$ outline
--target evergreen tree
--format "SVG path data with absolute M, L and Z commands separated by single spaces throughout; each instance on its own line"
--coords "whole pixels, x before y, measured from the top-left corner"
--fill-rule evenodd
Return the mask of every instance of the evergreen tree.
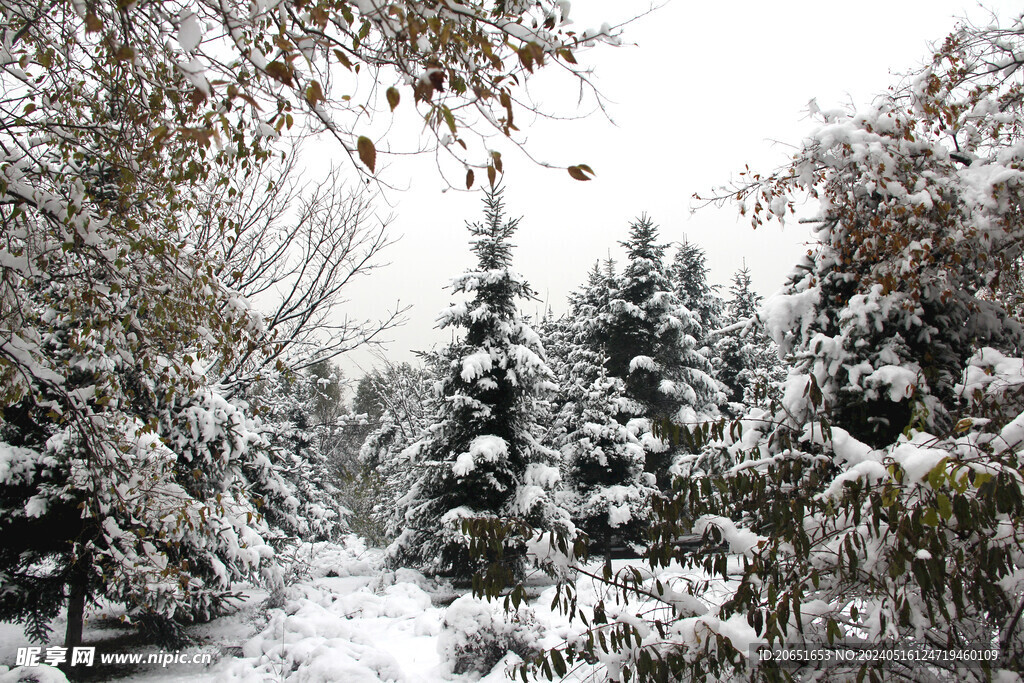
M 568 328 L 570 345 L 560 382 L 564 399 L 561 411 L 563 433 L 558 443 L 562 451 L 566 484 L 564 500 L 575 524 L 588 534 L 592 542 L 607 556 L 615 543 L 639 544 L 650 510 L 649 500 L 655 492 L 653 476 L 644 473 L 645 452 L 637 436 L 616 419 L 626 401 L 623 380 L 609 375 L 603 333 L 607 321 L 614 271 L 608 266 L 603 272 L 596 263 L 584 287 L 571 297 Z
M 702 341 L 707 335 L 719 328 L 722 319 L 724 303 L 718 293 L 719 285 L 710 285 L 707 278 L 708 272 L 705 252 L 700 246 L 685 239 L 677 248 L 671 264 L 668 269 L 668 274 L 680 303 L 698 318 L 701 331 L 697 341 Z
M 388 364 L 369 373 L 361 380 L 357 391 L 355 409 L 371 416 L 378 415 L 361 448 L 359 457 L 362 467 L 359 478 L 351 484 L 360 487 L 362 501 L 356 506 L 365 511 L 366 519 L 360 521 L 361 535 L 382 542 L 393 540 L 405 527 L 404 510 L 400 503 L 416 482 L 418 473 L 405 450 L 415 443 L 434 421 L 437 410 L 433 389 L 441 360 L 440 354 L 429 353 L 421 355 L 426 361 L 425 366 L 414 366 L 408 363 Z
M 472 557 L 469 548 L 471 540 L 461 530 L 463 518 L 518 518 L 536 526 L 550 523 L 554 512 L 546 490 L 558 480 L 558 469 L 548 464 L 556 454 L 537 441 L 536 411 L 538 398 L 555 388 L 539 337 L 517 312 L 517 301 L 533 297 L 533 292 L 522 278 L 511 270 L 513 235 L 519 220 L 504 220 L 500 188 L 485 194 L 485 221 L 468 225 L 478 266 L 454 279 L 453 291 L 473 297 L 470 302 L 455 304 L 439 318 L 443 327 L 463 327 L 466 335 L 452 346 L 448 374 L 440 383 L 439 421 L 427 429 L 420 440 L 407 450 L 423 473 L 404 502 L 406 528 L 389 550 L 395 563 L 414 565 L 428 572 L 465 580 L 498 556 Z M 524 543 L 510 540 L 502 552 L 501 564 L 510 579 L 522 569 L 525 557 Z
M 328 540 L 346 528 L 344 517 L 348 512 L 341 500 L 336 462 L 333 454 L 343 422 L 340 378 L 329 362 L 325 361 L 293 374 L 272 376 L 253 397 L 253 403 L 261 409 L 265 437 L 282 465 L 282 476 L 292 485 L 286 494 L 272 492 L 265 511 L 268 521 L 285 535 L 307 541 Z
M 700 414 L 716 414 L 721 395 L 708 359 L 698 351 L 696 338 L 700 336 L 700 324 L 693 314 L 680 304 L 666 273 L 663 261 L 665 246 L 657 243 L 658 230 L 648 217 L 643 216 L 631 225 L 629 239 L 624 243 L 628 256 L 626 267 L 614 284 L 608 304 L 608 313 L 599 334 L 604 340 L 608 374 L 623 381 L 625 401 L 619 402 L 618 421 L 625 423 L 634 417 L 642 420 L 633 430 L 649 432 L 651 424 L 692 424 Z M 663 441 L 648 435 L 642 438 L 648 451 L 646 470 L 657 474 L 660 485 L 668 486 L 668 468 L 672 455 Z
M 752 287 L 749 269 L 745 265 L 733 275 L 729 299 L 725 304 L 725 315 L 721 324 L 728 332 L 720 335 L 714 343 L 714 357 L 717 363 L 718 378 L 724 385 L 731 415 L 740 415 L 746 407 L 768 407 L 772 399 L 777 399 L 781 382 L 785 376 L 785 370 L 778 356 L 778 348 L 764 330 L 756 317 L 763 298 Z
M 280 574 L 270 542 L 281 535 L 265 514 L 284 511 L 277 502 L 302 499 L 277 451 L 269 446 L 246 403 L 228 398 L 206 373 L 234 357 L 236 344 L 261 349 L 249 333 L 260 326 L 256 315 L 193 256 L 162 260 L 151 254 L 136 254 L 115 272 L 98 265 L 107 257 L 77 250 L 60 263 L 19 282 L 19 334 L 34 341 L 35 351 L 20 350 L 17 359 L 32 370 L 15 371 L 10 363 L 0 363 L 0 584 L 0 619 L 21 622 L 32 639 L 46 639 L 53 616 L 67 607 L 66 646 L 80 645 L 86 602 L 99 596 L 124 605 L 137 622 L 154 624 L 208 619 L 225 609 L 235 581 L 275 580 Z M 172 242 L 152 241 L 159 252 L 173 248 Z M 95 289 L 81 289 L 82 277 L 90 278 Z M 101 242 L 117 254 L 118 240 Z

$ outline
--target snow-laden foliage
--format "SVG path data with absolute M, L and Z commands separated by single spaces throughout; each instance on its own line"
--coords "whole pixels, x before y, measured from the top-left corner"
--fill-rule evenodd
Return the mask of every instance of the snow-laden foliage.
M 646 419 L 648 436 L 642 438 L 648 451 L 645 466 L 646 471 L 656 475 L 661 486 L 668 487 L 668 469 L 672 459 L 672 450 L 651 434 L 650 425 L 665 423 L 679 425 L 692 424 L 702 417 L 717 415 L 717 407 L 722 398 L 718 383 L 713 377 L 711 363 L 700 351 L 697 340 L 702 336 L 701 322 L 690 310 L 680 304 L 664 265 L 664 245 L 658 244 L 658 229 L 645 215 L 631 225 L 629 239 L 621 244 L 627 248 L 628 259 L 622 274 L 612 280 L 606 310 L 602 311 L 596 332 L 599 348 L 607 357 L 606 365 L 609 375 L 622 380 L 627 401 L 621 402 L 617 418 L 623 423 L 632 418 Z
M 602 271 L 596 263 L 583 288 L 571 297 L 569 313 L 560 326 L 563 348 L 558 366 L 561 370 L 557 444 L 562 452 L 565 491 L 560 495 L 575 524 L 589 536 L 594 552 L 610 553 L 612 546 L 640 544 L 648 520 L 650 498 L 656 491 L 652 477 L 644 472 L 645 450 L 636 434 L 615 418 L 628 412 L 623 409 L 628 403 L 623 380 L 609 375 L 601 337 L 603 330 L 602 317 L 607 317 L 613 279 L 610 269 Z
M 964 680 L 1015 679 L 1024 666 L 1024 556 L 1020 523 L 1023 511 L 1020 325 L 1003 307 L 1021 255 L 1022 149 L 1021 141 L 1024 23 L 1018 18 L 1007 28 L 963 27 L 938 48 L 930 65 L 870 108 L 854 113 L 818 112 L 824 123 L 805 140 L 788 166 L 771 176 L 745 175 L 746 184 L 729 191 L 758 225 L 769 215 L 782 219 L 807 194 L 818 202 L 817 243 L 778 294 L 767 300 L 758 316 L 791 362 L 778 406 L 750 409 L 737 421 L 710 423 L 687 433 L 688 444 L 703 451 L 683 459 L 674 498 L 656 503 L 651 564 L 699 568 L 708 579 L 673 587 L 629 577 L 604 577 L 625 594 L 664 605 L 624 622 L 609 618 L 605 605 L 595 611 L 584 637 L 571 638 L 557 660 L 605 660 L 612 678 L 630 672 L 645 680 L 784 679 L 807 678 L 893 680 L 950 674 Z M 760 642 L 828 647 L 854 637 L 875 646 L 996 650 L 998 658 L 975 669 L 935 660 L 930 671 L 885 656 L 848 667 L 811 661 L 790 670 L 754 662 L 748 646 Z M 553 654 L 538 667 L 559 668 Z M 568 590 L 565 607 L 576 606 Z
M 702 343 L 706 336 L 721 325 L 725 304 L 719 293 L 719 286 L 708 283 L 708 270 L 704 249 L 685 238 L 682 243 L 677 245 L 671 263 L 666 267 L 669 280 L 673 285 L 680 304 L 696 316 L 700 324 L 701 334 L 697 339 Z
M 529 607 L 524 605 L 515 610 L 507 611 L 498 604 L 479 599 L 471 595 L 464 595 L 453 602 L 444 613 L 438 648 L 443 664 L 449 673 L 458 675 L 470 673 L 487 674 L 512 651 L 521 661 L 531 658 L 541 651 L 539 645 L 541 629 Z
M 745 266 L 735 273 L 721 323 L 722 328 L 712 341 L 714 362 L 718 378 L 726 388 L 729 413 L 734 416 L 741 414 L 745 407 L 768 408 L 773 400 L 778 400 L 782 381 L 785 377 L 785 369 L 779 357 L 778 347 L 766 333 L 763 325 L 756 316 L 763 300 L 752 288 L 749 270 Z
M 897 98 L 850 116 L 829 115 L 787 170 L 737 193 L 755 208 L 768 206 L 782 215 L 793 193 L 809 192 L 820 200 L 819 246 L 796 269 L 785 288 L 764 303 L 764 322 L 783 352 L 793 354 L 798 370 L 786 387 L 782 402 L 796 422 L 807 419 L 806 381 L 797 378 L 812 376 L 834 420 L 860 439 L 879 447 L 890 443 L 912 421 L 928 430 L 948 430 L 955 387 L 968 357 L 978 344 L 1019 345 L 1021 325 L 992 300 L 991 293 L 1019 255 L 1020 147 L 1015 144 L 989 145 L 998 141 L 1013 110 L 997 114 L 1003 94 L 992 92 L 967 112 L 961 103 L 933 100 L 934 67 L 917 80 L 904 100 Z M 927 112 L 938 105 L 964 127 L 949 140 L 936 128 L 947 125 Z
M 649 521 L 651 497 L 657 493 L 654 476 L 644 472 L 646 453 L 635 428 L 620 424 L 614 417 L 616 409 L 624 399 L 622 381 L 611 377 L 598 365 L 598 372 L 588 385 L 576 384 L 572 390 L 574 394 L 565 411 L 567 430 L 561 449 L 566 462 L 566 490 L 563 505 L 569 510 L 574 523 L 590 537 L 595 552 L 610 553 L 613 545 L 636 545 L 641 542 Z
M 626 395 L 636 403 L 623 412 L 633 416 L 689 422 L 698 414 L 714 413 L 719 397 L 718 385 L 710 375 L 710 363 L 698 351 L 697 340 L 702 334 L 701 322 L 685 307 L 681 305 L 666 274 L 664 261 L 664 246 L 657 243 L 658 229 L 646 216 L 631 224 L 629 239 L 624 243 L 629 257 L 622 274 L 616 278 L 605 315 L 604 330 L 609 374 L 625 381 Z
M 379 411 L 372 431 L 367 435 L 360 452 L 360 460 L 366 469 L 361 481 L 372 492 L 377 494 L 369 513 L 384 540 L 391 541 L 400 534 L 405 524 L 404 509 L 400 501 L 408 494 L 420 475 L 406 450 L 415 443 L 433 422 L 435 373 L 433 368 L 442 360 L 439 355 L 430 355 L 427 367 L 421 368 L 407 364 L 391 365 L 367 375 L 359 384 L 363 389 L 362 401 L 356 407 L 371 411 Z
M 231 581 L 275 574 L 260 503 L 290 491 L 244 403 L 227 398 L 206 376 L 246 347 L 262 323 L 257 315 L 209 271 L 199 255 L 169 239 L 165 225 L 147 223 L 158 216 L 172 223 L 175 213 L 157 214 L 133 185 L 111 187 L 97 161 L 95 184 L 66 185 L 75 196 L 52 194 L 43 202 L 44 188 L 58 189 L 36 174 L 39 166 L 5 167 L 9 190 L 20 208 L 6 215 L 0 316 L 8 333 L 0 343 L 0 447 L 11 457 L 0 481 L 3 614 L 29 622 L 33 636 L 40 637 L 69 592 L 79 609 L 88 595 L 98 591 L 139 611 L 184 619 L 209 617 L 231 592 Z M 58 164 L 65 149 L 54 144 L 48 161 Z M 17 187 L 29 191 L 41 204 L 23 201 Z M 139 204 L 122 204 L 133 196 Z
M 731 668 L 771 680 L 771 670 L 754 668 L 745 658 L 749 641 L 818 645 L 855 637 L 890 649 L 914 644 L 934 648 L 999 650 L 990 667 L 1020 670 L 1024 643 L 1019 623 L 1024 585 L 1021 580 L 1022 545 L 1017 521 L 1024 510 L 1024 490 L 1020 478 L 1022 361 L 985 347 L 969 360 L 955 391 L 963 400 L 954 430 L 939 435 L 910 427 L 891 444 L 875 449 L 828 420 L 826 411 L 800 429 L 763 411 L 747 415 L 710 449 L 718 459 L 733 463 L 718 478 L 690 474 L 676 499 L 662 511 L 655 550 L 702 568 L 712 576 L 735 580 L 724 599 L 695 589 L 693 595 L 716 607 L 714 618 L 735 623 L 731 629 L 710 625 L 705 637 L 720 639 L 719 651 L 705 652 L 703 666 Z M 872 662 L 872 675 L 884 681 L 914 675 L 899 662 Z M 672 548 L 680 533 L 690 530 L 704 540 L 703 549 L 693 556 Z M 670 637 L 672 656 L 692 657 L 698 650 L 680 638 Z M 726 565 L 717 544 L 724 541 L 729 552 L 744 556 L 738 572 Z M 829 676 L 853 676 L 858 670 L 830 665 Z M 980 669 L 956 671 L 968 680 L 982 680 L 986 673 Z
M 404 451 L 422 473 L 403 501 L 405 528 L 390 548 L 395 562 L 465 579 L 492 561 L 513 575 L 522 569 L 525 556 L 521 538 L 498 550 L 500 556 L 472 557 L 470 551 L 471 538 L 464 533 L 464 521 L 475 518 L 511 518 L 542 527 L 565 522 L 563 512 L 554 505 L 548 492 L 560 478 L 554 462 L 558 453 L 538 442 L 535 412 L 539 397 L 556 389 L 539 337 L 517 312 L 518 300 L 532 298 L 530 287 L 511 268 L 511 238 L 519 221 L 504 221 L 500 190 L 486 193 L 484 222 L 469 225 L 478 267 L 453 279 L 453 292 L 467 295 L 471 299 L 454 304 L 440 316 L 441 326 L 465 329 L 464 336 L 450 348 L 448 374 L 439 381 L 439 421 L 426 429 L 419 440 Z
M 264 425 L 264 435 L 279 464 L 281 475 L 290 484 L 287 489 L 270 492 L 265 511 L 268 521 L 287 535 L 307 541 L 319 541 L 333 539 L 345 528 L 347 511 L 340 503 L 341 493 L 336 469 L 340 464 L 333 461 L 332 452 L 345 425 L 340 409 L 340 385 L 325 362 L 317 373 L 317 367 L 288 376 L 277 376 L 256 388 L 254 400 L 259 404 Z
M 5 420 L 0 488 L 3 502 L 2 544 L 3 614 L 27 623 L 32 637 L 43 637 L 49 621 L 63 605 L 66 585 L 83 597 L 93 593 L 121 602 L 135 612 L 182 620 L 207 619 L 222 610 L 236 580 L 278 580 L 269 540 L 277 533 L 268 525 L 260 508 L 272 501 L 295 498 L 295 491 L 272 459 L 257 425 L 238 407 L 208 388 L 188 397 L 154 404 L 146 417 L 90 404 L 90 431 L 82 435 L 78 424 L 41 421 L 39 412 L 29 409 L 19 413 L 21 420 L 32 420 L 37 428 L 28 432 Z

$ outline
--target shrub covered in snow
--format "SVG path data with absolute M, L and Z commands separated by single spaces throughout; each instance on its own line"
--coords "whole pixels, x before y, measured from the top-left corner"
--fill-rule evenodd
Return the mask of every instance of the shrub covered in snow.
M 482 675 L 488 673 L 511 652 L 525 661 L 540 652 L 541 628 L 533 614 L 532 610 L 524 605 L 514 611 L 506 612 L 499 603 L 492 603 L 466 595 L 454 601 L 445 611 L 438 646 L 444 665 L 451 674 L 477 673 Z

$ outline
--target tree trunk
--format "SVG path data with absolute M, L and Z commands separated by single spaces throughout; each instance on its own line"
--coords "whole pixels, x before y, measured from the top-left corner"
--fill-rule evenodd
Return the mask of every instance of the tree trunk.
M 65 646 L 68 650 L 69 659 L 72 648 L 81 646 L 82 642 L 85 605 L 87 594 L 87 582 L 88 578 L 87 571 L 84 567 L 84 558 L 79 558 L 71 572 L 69 582 L 69 592 L 67 610 L 67 626 L 65 638 Z

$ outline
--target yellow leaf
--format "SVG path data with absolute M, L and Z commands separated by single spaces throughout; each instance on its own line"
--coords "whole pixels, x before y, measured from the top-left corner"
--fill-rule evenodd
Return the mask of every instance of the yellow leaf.
M 489 165 L 487 168 L 488 179 L 491 186 L 493 188 L 495 184 L 497 174 L 495 169 L 493 165 Z
M 348 57 L 344 54 L 341 50 L 335 49 L 334 54 L 340 63 L 348 69 L 352 71 L 352 64 Z
M 369 169 L 371 173 L 375 171 L 376 151 L 373 143 L 367 136 L 360 136 L 357 141 L 357 148 L 360 159 Z
M 320 83 L 314 80 L 308 86 L 306 90 L 306 99 L 310 106 L 315 107 L 319 101 L 324 101 L 324 96 Z
M 398 105 L 400 101 L 400 94 L 398 90 L 393 87 L 389 87 L 386 92 L 387 101 L 388 101 L 391 111 L 394 111 Z

